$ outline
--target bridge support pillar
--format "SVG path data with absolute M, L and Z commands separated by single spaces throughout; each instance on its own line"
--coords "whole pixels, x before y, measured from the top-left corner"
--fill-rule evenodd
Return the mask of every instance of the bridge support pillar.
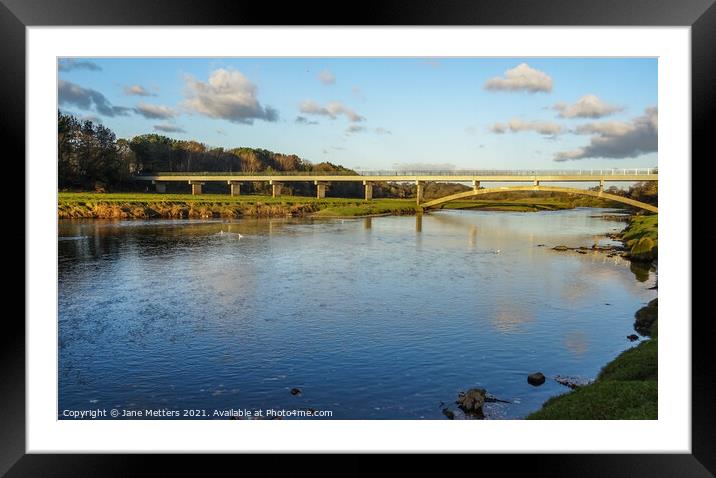
M 417 182 L 416 180 L 416 202 L 418 205 L 423 201 L 424 197 L 425 182 L 423 181 L 418 180 Z
M 160 182 L 154 182 L 153 180 L 153 184 L 155 185 L 155 191 L 158 193 L 166 193 L 166 183 Z
M 599 184 L 599 191 L 602 192 L 604 191 L 604 186 L 605 182 L 604 179 L 600 179 Z
M 240 192 L 241 182 L 235 181 L 228 181 L 228 183 L 230 187 L 230 195 L 233 196 L 239 196 Z
M 192 191 L 192 195 L 201 195 L 202 193 L 202 187 L 204 184 L 204 182 L 202 182 L 188 181 L 191 186 Z
M 326 187 L 328 183 L 320 181 L 314 181 L 315 186 L 316 184 L 317 192 L 317 199 L 321 199 L 325 198 L 326 192 Z
M 472 182 L 474 191 L 478 191 L 480 188 L 480 181 L 474 180 Z
M 540 185 L 540 181 L 536 179 L 535 179 L 533 183 L 534 186 L 538 186 Z
M 363 181 L 363 182 L 365 189 L 365 200 L 367 201 L 371 201 L 373 197 L 373 183 L 372 183 L 368 181 Z
M 281 195 L 281 191 L 283 184 L 283 183 L 271 180 L 269 182 L 272 187 L 272 197 L 277 197 Z

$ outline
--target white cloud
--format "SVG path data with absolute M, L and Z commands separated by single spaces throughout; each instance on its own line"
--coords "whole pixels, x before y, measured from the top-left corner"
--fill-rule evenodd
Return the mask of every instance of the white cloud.
M 328 70 L 323 70 L 318 76 L 319 79 L 322 84 L 327 85 L 332 85 L 336 83 L 336 79 L 332 72 Z
M 604 122 L 584 124 L 580 126 L 574 131 L 578 134 L 591 134 L 590 144 L 573 150 L 556 153 L 554 161 L 564 161 L 588 158 L 631 158 L 644 154 L 658 151 L 658 110 L 655 106 L 646 109 L 644 115 L 635 118 L 630 122 Z
M 392 131 L 382 127 L 378 127 L 376 128 L 375 129 L 375 133 L 379 135 L 392 135 Z
M 74 83 L 60 79 L 58 82 L 58 101 L 60 105 L 73 105 L 84 110 L 89 110 L 93 109 L 99 114 L 110 117 L 119 116 L 125 116 L 129 114 L 132 109 L 125 107 L 113 106 L 102 93 L 92 89 L 82 87 Z
M 220 68 L 212 72 L 207 82 L 200 81 L 190 76 L 185 77 L 186 85 L 184 107 L 191 111 L 211 118 L 228 120 L 235 123 L 253 124 L 254 120 L 277 121 L 278 113 L 275 109 L 261 106 L 257 98 L 257 87 L 239 71 Z
M 157 131 L 165 132 L 170 133 L 185 133 L 185 130 L 179 126 L 168 123 L 161 123 L 163 124 L 154 125 L 154 129 Z
M 140 85 L 135 84 L 133 85 L 125 85 L 123 88 L 124 94 L 132 96 L 157 96 L 150 92 Z
M 151 104 L 140 102 L 135 108 L 135 112 L 147 118 L 152 119 L 164 119 L 173 118 L 179 114 L 173 109 L 167 106 L 161 105 Z
M 488 80 L 484 86 L 486 90 L 501 91 L 519 91 L 540 92 L 551 92 L 553 84 L 552 78 L 544 72 L 534 69 L 525 63 L 522 63 L 514 68 L 505 71 L 504 77 L 495 77 Z
M 559 112 L 559 116 L 565 118 L 600 118 L 623 110 L 625 108 L 618 106 L 609 104 L 603 101 L 595 95 L 589 94 L 578 99 L 574 104 L 558 103 L 552 107 Z
M 547 121 L 528 121 L 526 122 L 519 119 L 512 119 L 505 123 L 494 123 L 490 129 L 493 133 L 500 134 L 511 132 L 533 131 L 543 135 L 554 136 L 563 132 L 563 127 L 556 123 Z
M 322 106 L 314 101 L 310 100 L 306 100 L 300 106 L 300 112 L 305 114 L 327 116 L 334 120 L 340 115 L 344 115 L 352 122 L 359 122 L 366 119 L 354 111 L 346 107 L 340 102 L 329 102 L 326 106 Z

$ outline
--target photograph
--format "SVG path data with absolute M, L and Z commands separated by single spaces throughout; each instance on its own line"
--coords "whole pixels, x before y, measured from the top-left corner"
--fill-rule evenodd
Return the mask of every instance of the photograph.
M 265 56 L 60 56 L 56 58 L 57 244 L 57 420 L 434 420 L 659 420 L 658 358 L 659 56 Z
M 156 0 L 152 3 L 0 0 L 2 130 L 16 148 L 5 153 L 7 186 L 24 185 L 25 320 L 8 319 L 0 349 L 0 476 L 130 476 L 156 460 L 185 469 L 183 454 L 475 454 L 511 472 L 522 460 L 536 472 L 553 476 L 713 476 L 712 352 L 703 314 L 692 313 L 692 240 L 693 234 L 693 171 L 709 176 L 692 165 L 711 137 L 716 9 L 712 0 L 646 0 L 638 4 L 486 2 L 445 5 L 386 1 L 342 19 L 317 20 L 297 6 L 260 12 L 258 5 Z

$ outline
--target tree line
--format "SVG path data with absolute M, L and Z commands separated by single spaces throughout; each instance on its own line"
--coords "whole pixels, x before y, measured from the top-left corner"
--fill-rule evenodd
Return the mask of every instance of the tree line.
M 294 154 L 282 154 L 263 149 L 242 147 L 227 149 L 219 147 L 211 147 L 193 140 L 178 140 L 157 134 L 142 134 L 129 139 L 117 139 L 114 132 L 105 126 L 58 111 L 58 185 L 60 189 L 75 189 L 120 190 L 141 187 L 131 180 L 131 175 L 159 172 L 226 172 L 262 173 L 294 171 L 358 174 L 348 168 L 328 162 L 313 163 Z M 360 192 L 360 185 L 345 184 L 333 186 L 345 189 L 354 195 Z M 289 187 L 297 190 L 309 188 L 313 185 L 299 185 Z
M 294 154 L 282 154 L 263 149 L 242 147 L 228 149 L 208 146 L 193 140 L 178 140 L 157 134 L 144 134 L 128 139 L 117 138 L 114 132 L 105 126 L 58 111 L 58 185 L 61 190 L 137 190 L 149 186 L 130 180 L 133 174 L 160 172 L 227 172 L 263 173 L 295 171 L 358 174 L 353 170 L 328 162 L 313 163 Z M 625 190 L 612 186 L 605 191 L 656 205 L 658 199 L 658 187 L 656 182 L 638 182 Z M 403 183 L 383 183 L 374 185 L 374 198 L 415 198 L 416 185 Z M 452 183 L 428 183 L 425 190 L 426 200 L 469 190 L 468 186 Z M 344 197 L 362 197 L 363 189 L 360 183 L 335 183 L 329 187 L 329 194 Z M 286 183 L 286 194 L 310 196 L 316 193 L 314 184 Z M 259 182 L 244 186 L 243 191 L 269 195 L 270 188 L 266 182 Z M 226 186 L 208 183 L 204 189 L 208 192 L 224 192 Z M 168 190 L 178 192 L 188 189 L 188 185 L 171 183 Z M 522 197 L 536 197 L 545 193 L 529 192 Z M 504 199 L 519 197 L 510 192 Z M 492 199 L 502 198 L 503 194 L 497 193 Z

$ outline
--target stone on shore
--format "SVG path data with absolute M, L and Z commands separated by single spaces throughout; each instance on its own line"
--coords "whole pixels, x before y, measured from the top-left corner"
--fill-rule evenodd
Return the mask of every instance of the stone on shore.
M 555 381 L 572 389 L 575 389 L 593 383 L 594 380 L 581 377 L 573 376 L 561 376 L 559 375 L 555 377 Z

